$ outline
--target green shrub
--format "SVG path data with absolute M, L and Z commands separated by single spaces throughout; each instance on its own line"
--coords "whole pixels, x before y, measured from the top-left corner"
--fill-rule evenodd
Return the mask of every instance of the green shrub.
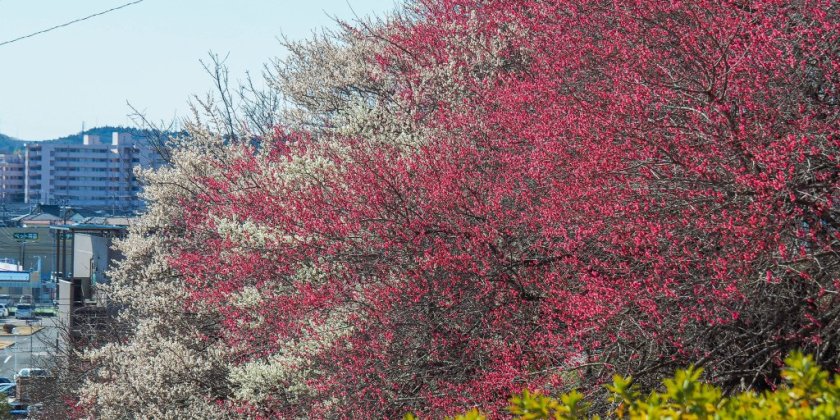
M 633 387 L 631 378 L 615 375 L 612 385 L 606 386 L 613 394 L 612 401 L 617 405 L 609 417 L 637 419 L 840 419 L 840 374 L 832 376 L 816 364 L 812 357 L 794 353 L 785 359 L 786 367 L 783 372 L 785 383 L 775 390 L 759 394 L 749 391 L 726 397 L 720 389 L 700 381 L 703 369 L 694 367 L 677 371 L 674 377 L 663 380 L 663 389 L 643 396 Z M 515 418 L 525 420 L 599 418 L 589 412 L 589 405 L 579 391 L 573 391 L 556 398 L 525 390 L 510 399 L 509 411 Z M 488 418 L 476 408 L 466 413 L 455 417 L 456 420 L 482 420 Z M 407 414 L 405 420 L 416 419 L 413 415 Z

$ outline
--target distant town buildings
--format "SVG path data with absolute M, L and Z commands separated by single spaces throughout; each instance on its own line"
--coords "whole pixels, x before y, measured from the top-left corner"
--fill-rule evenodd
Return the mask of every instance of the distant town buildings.
M 19 154 L 0 154 L 0 202 L 4 203 L 17 202 L 22 202 L 24 198 L 24 158 Z
M 141 187 L 133 172 L 134 166 L 149 167 L 161 166 L 161 159 L 150 146 L 126 133 L 114 132 L 110 141 L 104 141 L 99 136 L 85 135 L 83 144 L 33 143 L 26 144 L 24 156 L 4 155 L 0 161 L 0 195 L 5 191 L 9 202 L 15 197 L 28 204 L 43 204 L 106 209 L 114 211 L 124 211 L 144 207 L 139 195 Z

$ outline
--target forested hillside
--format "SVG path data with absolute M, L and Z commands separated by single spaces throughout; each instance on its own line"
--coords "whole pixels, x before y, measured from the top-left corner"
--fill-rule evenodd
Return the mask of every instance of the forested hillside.
M 53 142 L 65 144 L 81 144 L 83 140 L 83 135 L 95 135 L 103 138 L 109 140 L 113 132 L 129 133 L 137 137 L 149 137 L 150 131 L 131 127 L 111 126 L 103 126 L 89 129 L 81 132 L 53 139 L 23 140 L 19 140 L 0 133 L 0 154 L 16 153 L 22 151 L 26 143 L 34 141 Z

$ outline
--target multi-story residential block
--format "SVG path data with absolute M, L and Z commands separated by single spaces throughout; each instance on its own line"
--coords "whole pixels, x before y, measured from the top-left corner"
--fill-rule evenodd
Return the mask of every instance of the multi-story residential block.
M 110 142 L 105 142 L 97 136 L 85 135 L 82 144 L 30 143 L 26 145 L 24 171 L 24 188 L 25 202 L 32 204 L 42 203 L 117 210 L 129 210 L 143 207 L 139 194 L 141 187 L 133 172 L 134 166 L 157 167 L 161 163 L 157 154 L 143 142 L 133 139 L 130 134 L 114 132 Z
M 24 191 L 24 161 L 22 156 L 18 154 L 0 154 L 0 202 L 4 203 L 19 202 L 23 201 Z

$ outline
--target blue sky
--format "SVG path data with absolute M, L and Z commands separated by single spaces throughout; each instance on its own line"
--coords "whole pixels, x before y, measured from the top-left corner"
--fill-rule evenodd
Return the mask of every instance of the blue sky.
M 400 0 L 145 0 L 138 4 L 64 28 L 0 47 L 0 133 L 27 140 L 48 139 L 78 132 L 82 126 L 131 125 L 129 102 L 155 121 L 170 120 L 187 116 L 189 96 L 208 92 L 212 86 L 199 61 L 211 51 L 227 57 L 232 80 L 243 79 L 246 70 L 256 74 L 268 60 L 285 54 L 276 39 L 282 34 L 294 39 L 303 39 L 319 28 L 335 26 L 330 16 L 353 20 L 354 12 L 360 16 L 381 15 L 394 9 Z M 11 39 L 124 4 L 130 0 L 0 0 L 0 43 Z

